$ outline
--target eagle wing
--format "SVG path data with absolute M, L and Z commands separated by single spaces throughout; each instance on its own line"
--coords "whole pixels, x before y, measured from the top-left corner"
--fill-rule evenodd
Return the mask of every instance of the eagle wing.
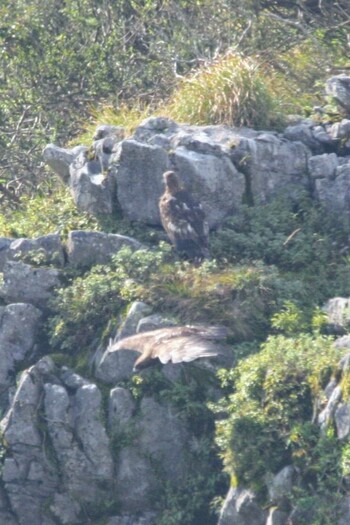
M 199 325 L 197 326 L 183 326 L 164 328 L 138 334 L 122 339 L 113 346 L 113 351 L 122 350 L 134 350 L 144 355 L 149 359 L 153 359 L 157 358 L 164 364 L 170 361 L 175 363 L 192 361 L 200 357 L 209 357 L 225 353 L 225 347 L 219 345 L 216 341 L 227 338 L 227 329 L 222 326 L 208 326 Z
M 204 339 L 200 336 L 192 335 L 166 339 L 159 344 L 154 346 L 152 356 L 159 359 L 163 365 L 169 362 L 176 363 L 193 361 L 198 358 L 209 357 L 213 357 L 218 355 L 224 353 L 224 347 L 213 341 Z

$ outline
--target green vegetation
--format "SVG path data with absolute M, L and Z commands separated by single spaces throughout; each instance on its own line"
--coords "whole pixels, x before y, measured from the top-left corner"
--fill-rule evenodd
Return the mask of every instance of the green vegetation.
M 95 0 L 16 0 L 4 0 L 0 8 L 0 235 L 7 237 L 33 237 L 59 231 L 63 239 L 72 229 L 99 230 L 131 235 L 151 246 L 150 251 L 122 249 L 109 265 L 97 266 L 85 272 L 65 272 L 65 282 L 52 302 L 45 330 L 56 364 L 68 364 L 80 373 L 89 374 L 89 351 L 106 343 L 124 317 L 132 300 L 147 301 L 154 310 L 184 323 L 204 322 L 225 324 L 238 366 L 221 374 L 223 399 L 211 408 L 222 416 L 217 426 L 217 442 L 233 483 L 254 488 L 266 504 L 266 473 L 275 473 L 289 463 L 299 472 L 290 503 L 312 516 L 312 525 L 333 525 L 338 497 L 345 493 L 344 478 L 350 474 L 350 440 L 339 441 L 332 426 L 321 433 L 314 420 L 323 402 L 322 391 L 335 372 L 343 351 L 334 349 L 320 307 L 330 296 L 350 296 L 350 268 L 348 250 L 349 224 L 327 215 L 303 193 L 291 198 L 280 196 L 265 206 L 245 206 L 218 231 L 211 234 L 213 260 L 198 267 L 179 260 L 167 244 L 160 243 L 157 231 L 132 224 L 116 215 L 108 224 L 76 210 L 68 189 L 42 165 L 41 149 L 50 141 L 60 145 L 90 143 L 97 124 L 105 123 L 125 126 L 128 135 L 146 116 L 161 115 L 192 124 L 223 124 L 278 129 L 289 114 L 311 115 L 314 104 L 324 105 L 323 85 L 333 68 L 346 66 L 350 56 L 344 12 L 350 16 L 348 1 L 298 2 L 251 0 L 186 0 L 102 2 Z M 137 400 L 148 394 L 170 403 L 190 422 L 199 444 L 193 462 L 207 463 L 207 470 L 198 475 L 196 471 L 179 487 L 163 486 L 158 525 L 200 525 L 217 521 L 209 509 L 211 499 L 224 495 L 226 488 L 213 441 L 213 415 L 206 406 L 209 396 L 192 370 L 190 376 L 170 385 L 159 372 L 137 377 L 128 385 Z M 86 509 L 92 520 L 117 511 L 113 500 L 96 509 Z M 350 376 L 345 372 L 341 384 L 345 397 L 350 393 Z M 118 446 L 132 439 L 128 433 Z
M 298 483 L 294 488 L 293 503 L 302 508 L 307 504 L 312 510 L 312 524 L 331 524 L 339 497 L 344 491 L 343 478 L 347 463 L 349 444 L 336 439 L 332 427 L 322 432 L 314 421 L 318 408 L 324 403 L 323 390 L 337 370 L 338 361 L 346 351 L 333 347 L 333 338 L 316 333 L 294 332 L 293 336 L 280 335 L 272 336 L 262 345 L 259 352 L 241 361 L 235 369 L 221 374 L 225 388 L 231 385 L 232 392 L 214 407 L 215 411 L 224 410 L 228 416 L 217 424 L 217 440 L 221 448 L 226 466 L 232 477 L 232 483 L 252 487 L 259 493 L 262 499 L 266 498 L 266 473 L 277 473 L 283 466 L 293 465 L 298 473 Z M 295 309 L 282 316 L 290 333 L 290 315 L 295 315 Z M 282 320 L 276 315 L 274 326 L 283 326 Z

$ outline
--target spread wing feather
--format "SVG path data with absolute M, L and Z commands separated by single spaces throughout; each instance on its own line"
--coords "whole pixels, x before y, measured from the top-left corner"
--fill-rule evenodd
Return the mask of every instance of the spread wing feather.
M 139 334 L 122 339 L 113 346 L 114 351 L 125 349 L 134 350 L 144 355 L 138 359 L 143 360 L 143 356 L 149 360 L 158 358 L 164 364 L 169 362 L 178 363 L 183 361 L 188 362 L 196 359 L 200 357 L 209 357 L 227 353 L 226 347 L 220 345 L 215 341 L 227 338 L 227 329 L 222 326 L 212 326 L 210 327 L 198 325 L 200 326 L 183 326 L 159 329 Z

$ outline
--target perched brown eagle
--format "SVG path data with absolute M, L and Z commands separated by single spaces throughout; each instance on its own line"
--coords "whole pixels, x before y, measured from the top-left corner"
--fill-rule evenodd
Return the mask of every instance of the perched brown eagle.
M 189 192 L 182 187 L 179 177 L 172 171 L 168 171 L 163 174 L 164 181 L 166 186 L 165 191 L 161 197 L 159 203 L 159 207 L 162 224 L 171 242 L 177 251 L 185 255 L 190 259 L 199 260 L 209 257 L 208 240 L 209 229 L 202 206 L 199 202 L 194 199 Z
M 187 362 L 200 358 L 209 357 L 215 357 L 220 355 L 229 356 L 229 351 L 227 347 L 216 342 L 227 338 L 227 331 L 225 327 L 221 326 L 213 326 L 211 327 L 199 325 L 195 326 L 183 326 L 162 328 L 142 333 L 122 339 L 113 348 L 114 351 L 121 350 L 132 350 L 141 353 L 134 363 L 134 372 L 152 365 L 159 361 L 163 364 L 170 362 L 174 363 Z

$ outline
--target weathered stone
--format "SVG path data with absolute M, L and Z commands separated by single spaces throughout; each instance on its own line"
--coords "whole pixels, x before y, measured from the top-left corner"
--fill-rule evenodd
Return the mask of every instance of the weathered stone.
M 60 176 L 63 181 L 67 183 L 69 180 L 70 174 L 69 169 L 70 165 L 74 160 L 80 154 L 88 149 L 87 147 L 83 146 L 77 146 L 71 149 L 67 149 L 61 148 L 53 144 L 49 144 L 44 148 L 43 153 L 43 157 L 45 162 L 52 168 L 54 172 Z
M 154 314 L 147 316 L 140 319 L 137 325 L 136 333 L 139 333 L 172 326 L 176 325 L 172 320 L 165 318 L 158 314 Z
M 102 396 L 97 386 L 93 384 L 84 385 L 78 389 L 75 395 L 75 404 L 74 408 L 75 422 L 75 433 L 84 450 L 86 456 L 92 465 L 93 471 L 91 474 L 92 480 L 96 479 L 99 482 L 111 482 L 113 478 L 113 459 L 109 447 L 109 440 L 105 429 L 102 423 Z
M 135 411 L 136 405 L 134 400 L 129 390 L 117 386 L 110 391 L 108 409 L 108 427 L 112 435 L 124 430 L 126 425 L 129 423 Z
M 262 133 L 257 138 L 253 139 L 242 138 L 237 146 L 232 150 L 231 158 L 237 168 L 247 176 L 250 181 L 250 187 L 253 200 L 257 204 L 265 203 L 275 195 L 282 191 L 291 193 L 296 188 L 307 188 L 309 183 L 308 176 L 308 160 L 311 155 L 310 150 L 303 144 L 299 142 L 289 142 L 278 137 L 271 133 Z
M 237 488 L 230 488 L 221 511 L 218 523 L 218 525 L 265 525 L 267 514 L 266 510 L 262 510 L 258 504 L 257 504 L 255 495 L 249 490 Z
M 326 82 L 326 93 L 334 98 L 337 104 L 348 113 L 350 112 L 350 77 L 345 74 L 341 74 L 329 78 Z
M 70 167 L 70 189 L 76 205 L 78 209 L 92 214 L 96 216 L 111 215 L 115 208 L 115 178 L 105 170 L 100 160 L 88 160 L 86 151 L 76 157 Z
M 336 173 L 336 169 L 338 165 L 338 156 L 334 153 L 326 154 L 314 156 L 310 157 L 308 161 L 308 167 L 310 175 L 312 179 L 326 178 L 331 180 L 335 178 Z
M 349 139 L 350 137 L 350 120 L 348 119 L 342 119 L 341 121 L 336 123 L 332 124 L 328 130 L 328 132 L 334 140 L 335 139 L 340 140 Z M 350 93 L 349 91 L 349 95 L 350 97 Z
M 132 140 L 125 140 L 120 145 L 120 151 L 115 160 L 118 164 L 115 171 L 115 175 L 117 183 L 117 193 L 118 201 L 123 213 L 128 219 L 156 225 L 160 224 L 160 218 L 158 206 L 159 198 L 163 191 L 163 182 L 162 175 L 170 166 L 168 156 L 165 150 L 161 147 L 148 145 Z
M 159 135 L 163 135 L 172 134 L 177 131 L 179 127 L 177 123 L 172 120 L 165 117 L 149 117 L 140 124 L 135 131 L 134 136 L 135 139 L 142 142 L 147 141 L 155 136 Z
M 16 366 L 31 356 L 35 350 L 34 346 L 41 322 L 42 314 L 37 308 L 30 304 L 18 303 L 9 305 L 5 307 L 0 307 L 0 391 L 5 393 L 0 396 L 0 406 L 3 408 L 7 407 L 8 399 L 6 391 L 10 386 L 15 384 Z
M 336 410 L 340 401 L 342 395 L 342 391 L 340 385 L 334 388 L 332 393 L 324 410 L 319 414 L 318 419 L 318 423 L 323 431 L 325 430 L 332 421 Z
M 121 350 L 115 351 L 114 348 L 117 345 L 113 343 L 107 347 L 101 357 L 96 355 L 95 370 L 95 377 L 100 380 L 106 383 L 113 384 L 131 377 L 135 360 L 139 355 L 139 353 L 135 351 L 125 350 Z
M 284 136 L 288 141 L 295 142 L 300 142 L 303 144 L 315 154 L 320 154 L 324 153 L 324 143 L 332 143 L 332 139 L 326 132 L 322 126 L 317 126 L 314 121 L 307 119 L 297 124 L 289 126 L 284 130 Z
M 0 295 L 6 303 L 18 303 L 16 302 L 30 303 L 40 308 L 45 307 L 52 296 L 55 288 L 60 285 L 59 274 L 58 270 L 38 267 L 36 268 L 22 262 L 8 261 L 5 265 L 3 271 L 3 284 L 0 290 Z
M 342 500 L 339 507 L 340 516 L 338 522 L 337 520 L 337 525 L 349 525 L 350 521 L 350 496 L 345 496 Z
M 179 147 L 174 152 L 171 156 L 172 163 L 177 171 L 181 174 L 181 178 L 185 186 L 201 203 L 205 212 L 208 223 L 211 228 L 216 227 L 221 224 L 228 215 L 237 211 L 242 203 L 243 197 L 245 190 L 245 179 L 243 174 L 238 171 L 231 161 L 228 156 L 221 153 L 216 156 L 209 154 L 205 154 Z
M 73 371 L 67 367 L 63 366 L 60 371 L 59 376 L 64 385 L 70 389 L 75 391 L 79 388 L 85 385 L 89 384 L 89 381 Z
M 95 141 L 103 139 L 107 137 L 117 137 L 120 141 L 124 139 L 125 137 L 125 130 L 126 129 L 121 126 L 116 126 L 112 125 L 102 124 L 97 127 L 95 132 L 93 136 L 93 138 Z
M 337 436 L 339 439 L 343 439 L 350 435 L 350 408 L 349 403 L 340 403 L 337 407 L 335 411 L 334 417 L 337 431 Z
M 97 264 L 106 264 L 110 261 L 111 257 L 117 253 L 122 247 L 129 247 L 133 250 L 141 249 L 143 245 L 135 239 L 126 236 L 115 234 L 110 234 L 102 232 L 86 231 L 79 230 L 69 232 L 67 244 L 67 253 L 68 261 L 71 266 L 87 268 Z
M 327 301 L 322 310 L 327 314 L 327 321 L 332 328 L 336 333 L 341 333 L 345 331 L 347 326 L 350 322 L 350 298 L 335 297 Z
M 157 402 L 152 398 L 143 398 L 141 402 L 140 411 L 140 420 L 137 426 L 138 443 L 138 447 L 147 457 L 155 460 L 161 463 L 166 479 L 177 483 L 185 474 L 188 466 L 185 453 L 188 448 L 189 434 L 184 422 L 176 416 L 176 409 L 170 405 L 163 405 Z
M 288 514 L 287 513 L 275 508 L 270 508 L 268 517 L 266 523 L 266 525 L 287 525 Z
M 137 447 L 129 446 L 122 449 L 118 456 L 116 472 L 116 496 L 121 503 L 121 510 L 126 513 L 135 514 L 142 512 L 154 510 L 156 499 L 160 489 L 160 481 L 155 474 L 149 461 Z
M 270 502 L 279 506 L 280 507 L 282 506 L 286 499 L 292 492 L 293 484 L 294 468 L 291 466 L 286 466 L 274 476 L 268 476 L 266 480 L 269 497 Z
M 140 321 L 147 316 L 152 312 L 152 308 L 148 305 L 140 301 L 136 301 L 131 304 L 124 321 L 118 332 L 117 337 L 114 339 L 117 341 L 124 338 L 135 334 Z
M 6 416 L 1 422 L 1 428 L 7 443 L 7 456 L 4 463 L 3 474 L 4 487 L 9 500 L 12 511 L 20 525 L 26 525 L 31 522 L 46 525 L 54 525 L 54 521 L 47 514 L 47 502 L 57 490 L 58 482 L 58 476 L 53 465 L 49 461 L 42 443 L 42 437 L 39 428 L 39 417 L 42 395 L 42 382 L 45 377 L 51 375 L 54 369 L 54 365 L 51 359 L 47 357 L 42 359 L 34 366 L 22 374 L 12 405 Z
M 79 516 L 81 509 L 80 505 L 70 497 L 70 495 L 66 493 L 56 493 L 53 498 L 53 502 L 50 504 L 49 508 L 53 515 L 57 518 L 62 525 L 70 525 L 76 523 L 80 521 Z
M 0 272 L 2 272 L 8 257 L 8 251 L 10 246 L 13 241 L 13 239 L 2 237 L 0 237 Z
M 65 258 L 63 248 L 59 234 L 50 234 L 32 239 L 22 238 L 12 241 L 7 252 L 7 260 L 19 260 L 30 263 L 33 262 L 43 264 L 52 264 L 56 266 L 63 266 L 65 262 Z
M 323 205 L 328 212 L 333 214 L 337 213 L 342 215 L 342 220 L 348 225 L 350 221 L 350 164 L 345 164 L 337 167 L 334 180 L 326 179 L 317 179 L 315 182 L 315 196 Z

